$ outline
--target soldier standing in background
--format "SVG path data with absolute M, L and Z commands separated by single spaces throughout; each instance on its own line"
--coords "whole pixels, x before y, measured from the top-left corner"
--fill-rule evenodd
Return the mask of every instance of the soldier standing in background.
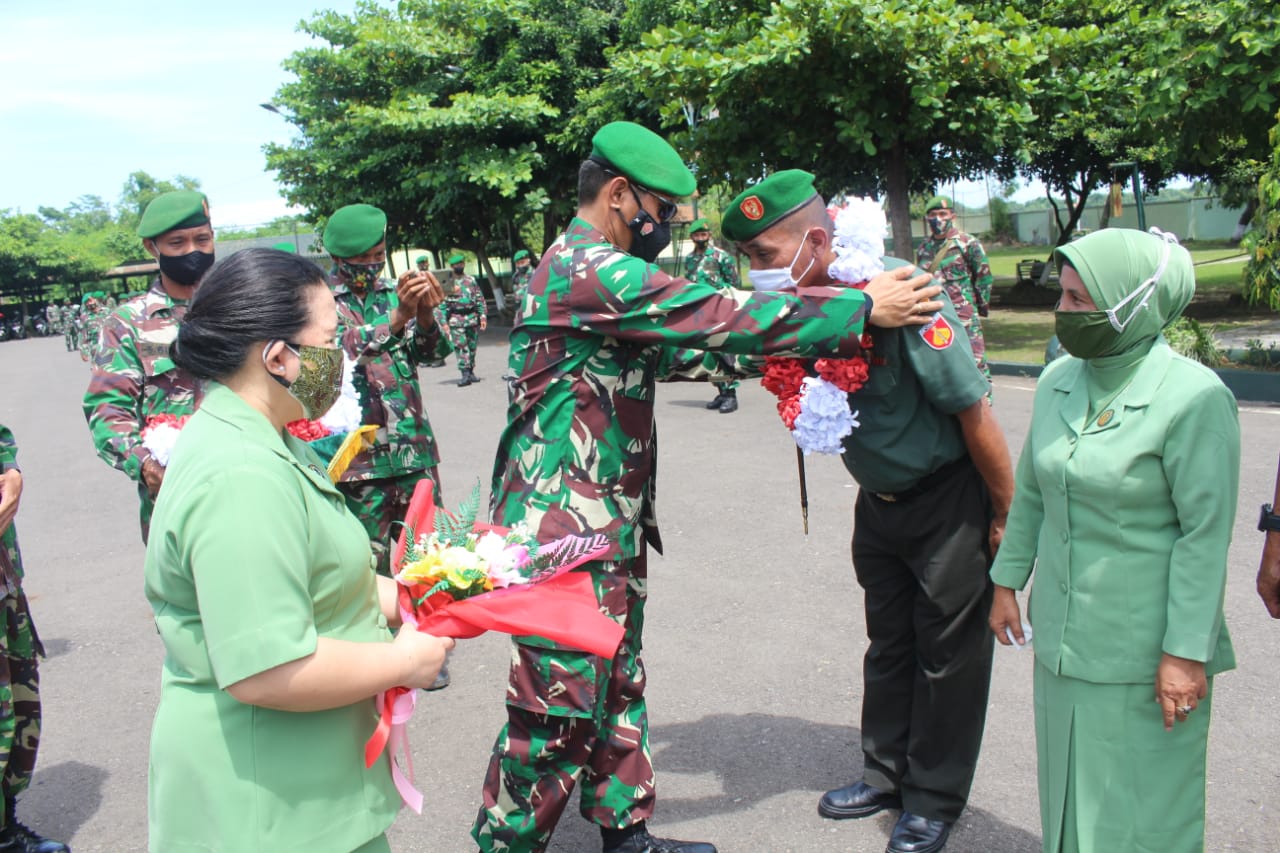
M 68 300 L 64 305 L 62 312 L 64 343 L 67 352 L 77 351 L 79 347 L 79 328 L 81 320 L 81 311 L 80 306 L 75 306 Z
M 45 315 L 50 334 L 61 334 L 63 330 L 62 327 L 62 308 L 54 301 L 50 301 L 45 311 Z
M 164 477 L 164 467 L 143 444 L 142 434 L 150 418 L 161 415 L 188 416 L 196 410 L 202 390 L 196 379 L 173 363 L 168 350 L 197 286 L 214 261 L 214 237 L 207 198 L 198 191 L 183 190 L 158 195 L 146 208 L 137 230 L 145 248 L 158 261 L 159 275 L 147 292 L 124 303 L 106 319 L 101 332 L 101 346 L 82 405 L 98 455 L 137 482 L 140 501 L 140 519 L 143 542 L 147 541 L 151 514 Z
M 474 278 L 465 274 L 465 257 L 460 253 L 455 253 L 448 261 L 454 275 L 453 283 L 446 293 L 441 313 L 448 328 L 448 335 L 454 351 L 461 377 L 458 387 L 465 387 L 480 380 L 474 372 L 474 362 L 479 333 L 487 327 L 487 306 L 484 296 Z
M 534 271 L 531 261 L 530 253 L 523 249 L 516 252 L 513 258 L 513 271 L 511 279 L 512 306 L 512 318 L 520 311 Z
M 685 276 L 689 280 L 719 288 L 740 288 L 741 284 L 736 262 L 730 253 L 712 244 L 709 221 L 701 217 L 690 224 L 690 238 L 694 247 L 684 262 Z M 717 410 L 721 413 L 732 413 L 738 409 L 736 391 L 740 383 L 736 380 L 714 383 L 718 395 L 705 407 L 710 410 Z
M 956 228 L 954 206 L 949 198 L 936 196 L 929 201 L 926 211 L 927 238 L 917 249 L 917 265 L 935 275 L 935 283 L 942 285 L 952 302 L 969 338 L 975 362 L 990 384 L 991 376 L 985 355 L 985 343 L 980 318 L 988 316 L 993 279 L 985 251 L 978 239 Z
M 95 361 L 99 343 L 101 328 L 107 316 L 107 312 L 97 291 L 84 296 L 82 313 L 78 331 L 79 349 L 83 361 L 90 362 Z
M 35 766 L 40 736 L 41 714 L 39 690 L 38 659 L 44 652 L 32 622 L 29 605 L 22 589 L 23 568 L 14 523 L 22 490 L 22 476 L 17 464 L 17 450 L 13 435 L 5 426 L 0 425 L 0 597 L 0 620 L 4 621 L 0 635 L 0 788 L 3 794 L 3 810 L 0 814 L 0 853 L 70 853 L 64 843 L 41 837 L 15 818 L 16 797 L 28 787 Z

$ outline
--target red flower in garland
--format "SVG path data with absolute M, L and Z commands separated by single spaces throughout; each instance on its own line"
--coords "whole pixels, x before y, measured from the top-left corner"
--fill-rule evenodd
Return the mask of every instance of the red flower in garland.
M 868 366 L 865 358 L 858 358 L 841 360 L 824 358 L 816 361 L 815 369 L 819 377 L 833 384 L 847 393 L 853 393 L 860 389 L 866 382 L 869 374 Z
M 761 385 L 768 391 L 781 399 L 786 399 L 798 394 L 804 378 L 808 375 L 803 362 L 798 359 L 787 357 L 767 356 Z
M 300 419 L 287 423 L 286 429 L 299 440 L 309 442 L 332 435 L 331 431 L 315 420 Z
M 801 403 L 800 396 L 797 394 L 779 400 L 777 404 L 777 410 L 784 424 L 788 430 L 794 429 L 795 422 L 801 411 Z

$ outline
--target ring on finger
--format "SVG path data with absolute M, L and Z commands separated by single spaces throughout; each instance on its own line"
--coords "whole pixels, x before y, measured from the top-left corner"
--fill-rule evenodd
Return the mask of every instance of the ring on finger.
M 1188 704 L 1181 706 L 1177 707 L 1176 710 L 1180 715 L 1186 716 L 1190 714 L 1194 709 L 1192 705 Z

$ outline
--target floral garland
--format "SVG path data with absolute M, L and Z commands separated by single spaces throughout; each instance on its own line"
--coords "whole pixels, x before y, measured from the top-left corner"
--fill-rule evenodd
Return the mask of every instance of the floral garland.
M 848 359 L 808 359 L 768 356 L 761 385 L 778 398 L 777 408 L 782 421 L 804 453 L 840 454 L 844 438 L 859 426 L 858 413 L 849 407 L 849 396 L 862 388 L 869 376 L 869 363 L 863 355 Z M 828 266 L 828 274 L 837 281 L 858 283 L 854 287 L 861 287 L 883 268 L 882 256 L 886 222 L 883 211 L 873 199 L 851 199 L 845 205 L 827 208 L 835 223 L 833 245 L 838 259 Z M 871 335 L 864 334 L 860 341 L 863 352 L 869 352 L 872 346 Z

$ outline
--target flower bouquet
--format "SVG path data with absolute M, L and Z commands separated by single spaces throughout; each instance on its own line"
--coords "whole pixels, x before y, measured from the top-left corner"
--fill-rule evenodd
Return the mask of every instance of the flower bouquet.
M 148 416 L 140 434 L 142 446 L 149 451 L 153 459 L 162 467 L 166 467 L 180 433 L 190 416 L 186 415 L 179 416 L 171 414 L 158 414 Z
M 353 380 L 354 362 L 344 354 L 343 375 L 340 397 L 319 419 L 298 419 L 285 425 L 289 432 L 297 438 L 308 443 L 328 465 L 328 477 L 336 483 L 357 455 L 372 444 L 377 427 L 373 425 L 362 425 L 362 407 Z
M 589 574 L 570 570 L 608 551 L 613 544 L 607 535 L 568 536 L 541 546 L 523 523 L 509 529 L 476 522 L 480 499 L 479 483 L 456 514 L 435 508 L 432 482 L 424 477 L 415 488 L 400 537 L 392 555 L 403 629 L 410 629 L 458 639 L 474 637 L 491 630 L 519 636 L 535 635 L 606 658 L 612 658 L 621 640 L 624 628 L 601 612 Z M 423 797 L 413 786 L 406 730 L 418 693 L 407 687 L 395 687 L 378 696 L 379 724 L 365 746 L 366 766 L 372 766 L 385 749 L 389 754 L 392 776 L 404 802 L 419 813 Z M 397 757 L 403 746 L 406 762 L 404 771 L 400 768 Z

